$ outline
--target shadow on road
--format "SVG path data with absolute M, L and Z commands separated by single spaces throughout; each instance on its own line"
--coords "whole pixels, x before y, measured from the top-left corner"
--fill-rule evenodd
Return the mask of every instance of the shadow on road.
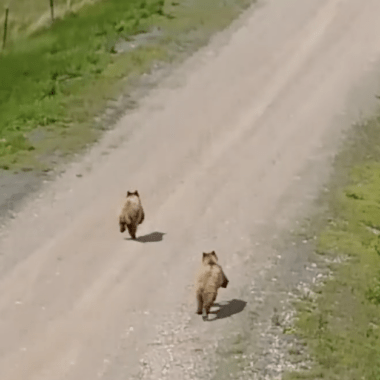
M 243 311 L 247 303 L 248 302 L 242 301 L 244 300 L 233 299 L 233 300 L 225 302 L 219 303 L 214 303 L 213 307 L 214 306 L 219 307 L 219 309 L 215 311 L 213 311 L 209 314 L 215 314 L 215 318 L 210 319 L 210 321 L 227 318 L 231 316 L 239 313 Z
M 135 240 L 136 241 L 142 243 L 146 243 L 159 242 L 163 240 L 163 235 L 164 237 L 165 233 L 158 232 L 154 232 L 149 234 L 137 237 Z M 130 238 L 125 238 L 125 240 L 132 240 L 133 242 L 133 239 L 129 237 Z

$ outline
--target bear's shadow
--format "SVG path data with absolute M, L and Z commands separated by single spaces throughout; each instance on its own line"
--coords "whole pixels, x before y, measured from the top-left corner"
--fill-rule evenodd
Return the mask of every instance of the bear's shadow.
M 136 239 L 132 239 L 131 237 L 124 239 L 127 240 L 136 241 L 142 243 L 146 243 L 159 242 L 163 240 L 163 235 L 164 237 L 165 233 L 159 232 L 156 231 L 146 235 L 136 237 Z
M 209 319 L 209 321 L 215 321 L 215 320 L 227 318 L 231 316 L 239 313 L 243 311 L 247 303 L 247 302 L 242 300 L 236 299 L 232 299 L 232 300 L 224 302 L 218 302 L 213 304 L 213 307 L 218 307 L 218 309 L 214 311 L 210 311 L 210 315 L 211 314 L 215 315 L 215 318 Z

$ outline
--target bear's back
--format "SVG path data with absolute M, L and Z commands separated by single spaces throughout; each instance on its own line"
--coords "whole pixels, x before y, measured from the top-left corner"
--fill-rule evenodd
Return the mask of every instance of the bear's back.
M 198 280 L 198 285 L 199 287 L 205 289 L 203 290 L 212 289 L 216 289 L 221 286 L 220 285 L 222 282 L 222 271 L 219 265 L 217 264 L 205 264 L 207 265 L 202 265 L 201 271 Z
M 131 196 L 128 196 L 125 202 L 122 212 L 127 216 L 130 218 L 134 219 L 138 217 L 141 210 L 141 205 L 139 197 L 135 195 Z

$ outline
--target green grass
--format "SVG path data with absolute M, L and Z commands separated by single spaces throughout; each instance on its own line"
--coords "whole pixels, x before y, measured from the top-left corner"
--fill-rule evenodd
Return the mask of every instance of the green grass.
M 0 18 L 1 26 L 2 28 L 5 15 L 5 7 L 9 5 L 9 18 L 8 22 L 9 38 L 14 39 L 25 34 L 29 34 L 45 25 L 47 25 L 51 22 L 50 5 L 49 0 L 0 0 Z M 95 2 L 100 0 L 54 0 L 54 14 L 55 18 L 62 18 L 71 10 L 78 10 L 84 5 Z
M 173 59 L 173 48 L 184 47 L 198 47 L 205 43 L 213 32 L 227 26 L 252 0 L 232 0 L 228 2 L 217 0 L 181 0 L 177 2 L 158 0 L 106 0 L 83 6 L 75 13 L 68 14 L 62 19 L 58 19 L 52 26 L 48 25 L 30 34 L 26 33 L 10 41 L 0 58 L 0 166 L 4 169 L 17 169 L 21 167 L 43 168 L 46 163 L 43 158 L 52 153 L 67 155 L 98 139 L 100 131 L 93 127 L 93 118 L 104 110 L 108 100 L 116 97 L 123 89 L 122 79 L 139 75 L 149 71 L 153 62 Z M 122 40 L 128 40 L 133 36 L 150 30 L 154 26 L 159 26 L 163 31 L 162 37 L 152 43 L 142 45 L 128 52 L 115 55 L 115 42 Z
M 334 276 L 319 289 L 319 296 L 316 301 L 303 301 L 298 303 L 298 321 L 295 327 L 298 336 L 306 342 L 315 364 L 311 370 L 300 373 L 288 373 L 286 379 L 326 379 L 353 380 L 364 379 L 373 380 L 380 379 L 380 234 L 380 159 L 380 118 L 376 118 L 356 128 L 347 147 L 338 158 L 336 168 L 336 176 L 331 185 L 333 193 L 330 199 L 330 217 L 319 237 L 317 251 L 321 255 L 326 255 L 331 258 L 343 255 L 349 259 L 343 264 L 336 264 L 332 266 Z
M 27 38 L 18 40 L 7 53 L 0 58 L 0 82 L 2 83 L 0 93 L 0 160 L 6 158 L 5 166 L 16 163 L 18 159 L 35 148 L 28 138 L 28 133 L 38 127 L 43 128 L 48 132 L 54 131 L 58 135 L 64 136 L 72 126 L 84 123 L 93 114 L 110 89 L 108 85 L 132 71 L 145 69 L 145 57 L 161 59 L 164 53 L 157 47 L 136 50 L 121 61 L 113 57 L 113 44 L 119 38 L 130 36 L 144 31 L 143 21 L 163 13 L 163 4 L 161 0 L 131 0 L 127 2 L 119 0 L 107 0 L 109 1 L 83 7 L 77 14 L 71 14 L 63 20 L 58 20 L 52 27 L 42 30 Z M 88 129 L 86 134 L 92 135 Z

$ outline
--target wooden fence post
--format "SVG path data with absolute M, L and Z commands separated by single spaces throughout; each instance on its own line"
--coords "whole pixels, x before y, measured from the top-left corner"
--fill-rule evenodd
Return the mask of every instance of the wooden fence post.
M 50 0 L 50 4 L 51 16 L 51 20 L 53 23 L 54 19 L 54 0 Z
M 8 21 L 9 10 L 9 6 L 6 6 L 5 11 L 4 29 L 3 34 L 3 40 L 2 49 L 4 50 L 6 42 L 7 35 Z

